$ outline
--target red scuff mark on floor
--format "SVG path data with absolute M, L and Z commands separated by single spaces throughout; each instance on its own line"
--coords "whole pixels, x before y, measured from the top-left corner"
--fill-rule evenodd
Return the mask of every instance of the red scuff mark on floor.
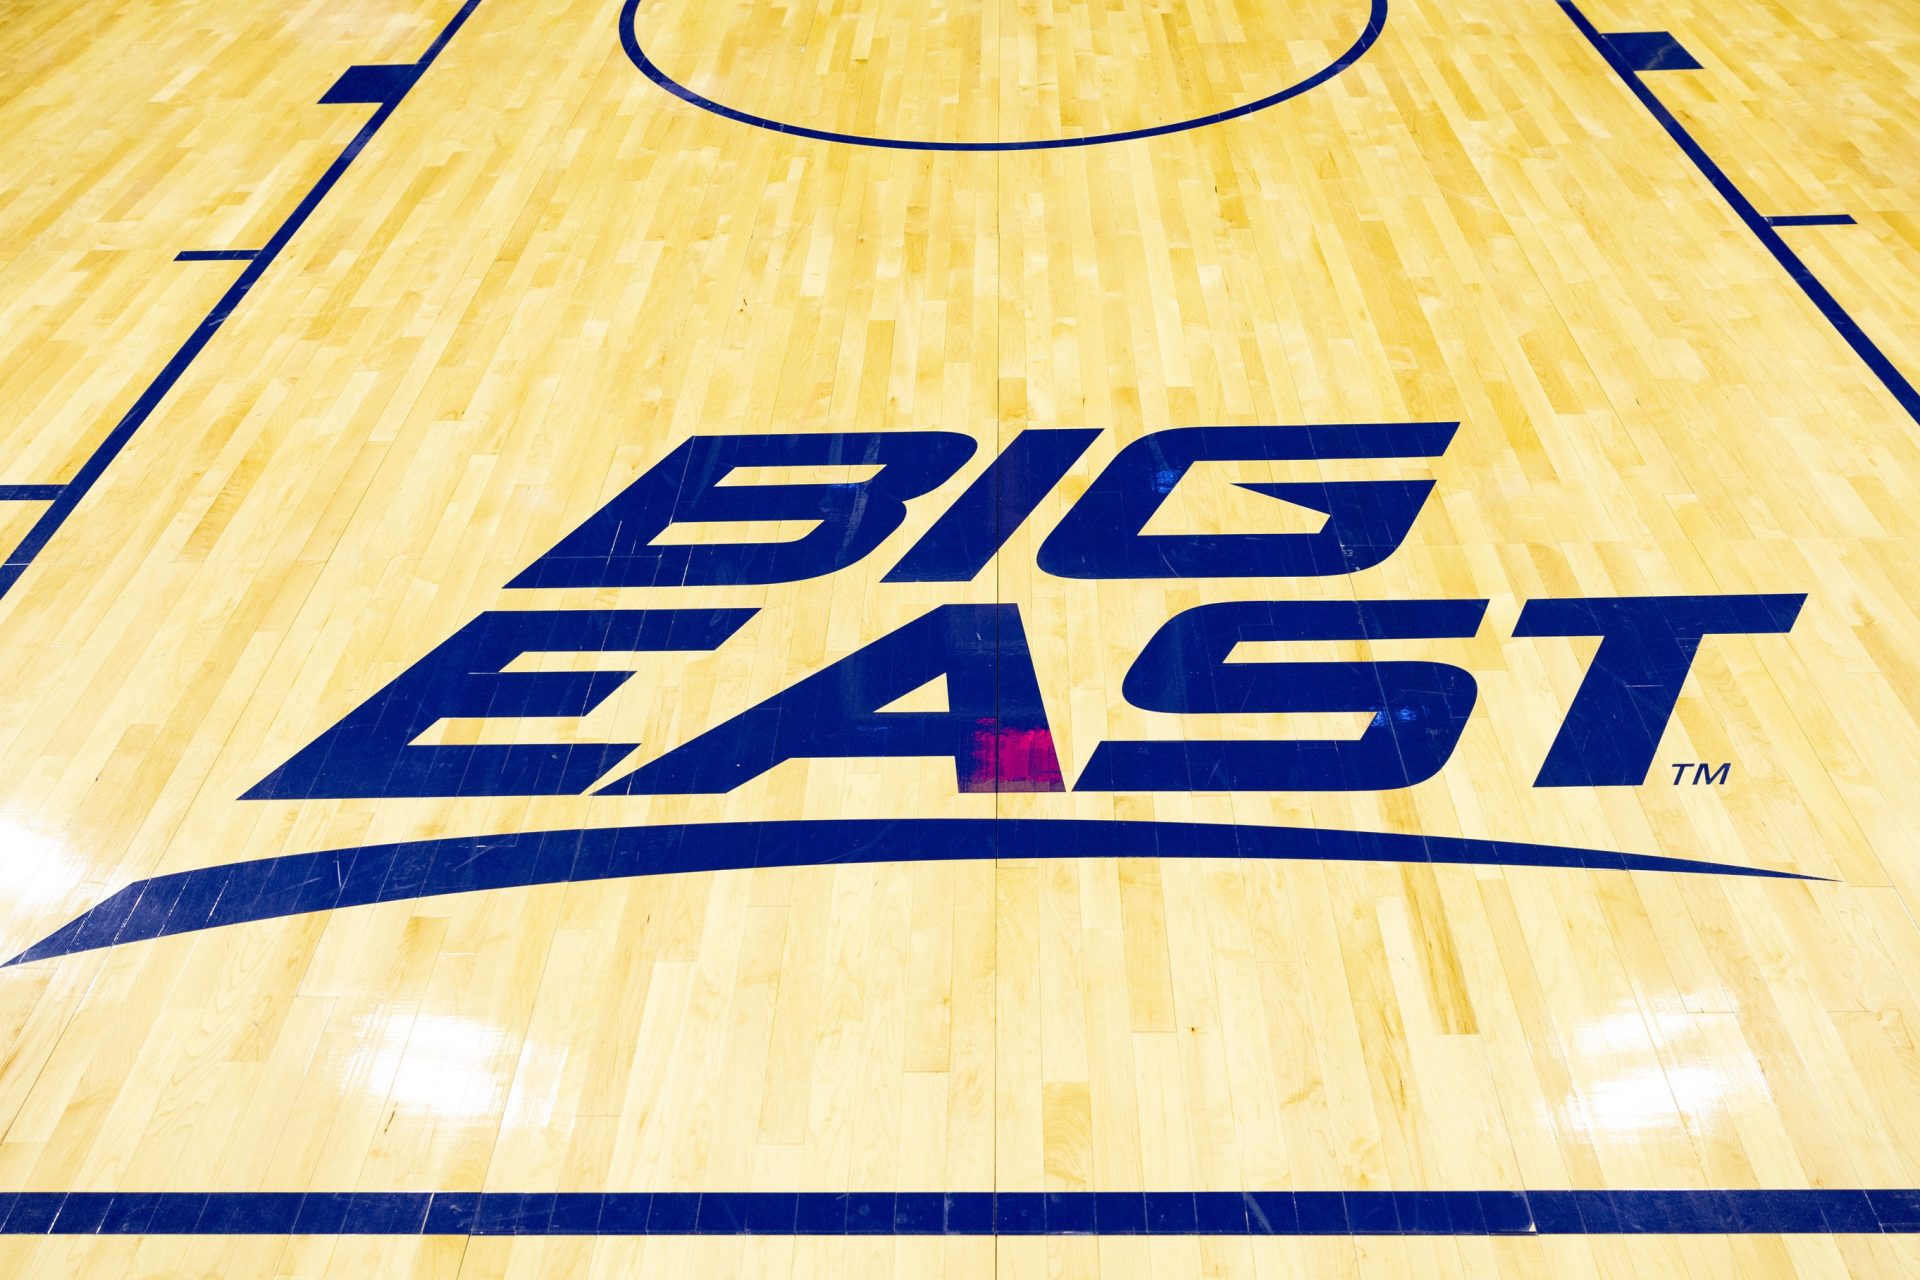
M 982 720 L 973 735 L 970 766 L 961 782 L 963 790 L 975 792 L 1057 792 L 1065 789 L 1062 775 L 1050 729 L 1043 727 L 1016 728 L 1001 726 L 997 721 Z

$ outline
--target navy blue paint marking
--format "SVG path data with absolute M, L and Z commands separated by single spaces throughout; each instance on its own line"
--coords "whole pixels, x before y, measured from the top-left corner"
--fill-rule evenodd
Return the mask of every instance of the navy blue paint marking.
M 1059 482 L 1100 432 L 1096 429 L 1027 428 L 1016 436 L 881 581 L 886 582 L 971 581 Z
M 1851 214 L 1814 214 L 1769 216 L 1766 220 L 1769 225 L 1775 227 L 1844 225 L 1856 225 L 1856 220 Z
M 1671 33 L 1663 31 L 1608 33 L 1603 38 L 1625 65 L 1635 72 L 1666 70 L 1700 70 L 1702 66 L 1678 41 Z
M 992 152 L 1058 149 L 1137 140 L 1196 129 L 1250 115 L 1307 92 L 1331 80 L 1363 57 L 1382 34 L 1388 13 L 1388 0 L 1371 0 L 1367 23 L 1352 45 L 1333 62 L 1313 75 L 1256 100 L 1200 117 L 1153 126 L 1089 136 L 1030 140 L 932 141 L 838 133 L 762 117 L 719 103 L 672 79 L 647 56 L 634 31 L 640 0 L 626 0 L 619 19 L 620 41 L 629 59 L 657 86 L 688 103 L 726 119 L 786 135 L 842 144 L 896 149 L 957 152 Z
M 1601 642 L 1535 781 L 1535 787 L 1638 786 L 1644 783 L 1699 646 L 1705 636 L 1783 634 L 1791 630 L 1806 600 L 1803 594 L 1570 598 L 1528 601 L 1514 626 L 1515 637 L 1602 636 Z
M 1175 615 L 1149 639 L 1121 683 L 1126 702 L 1144 710 L 1184 716 L 1244 713 L 1365 712 L 1369 723 L 1357 740 L 1194 738 L 1102 741 L 1074 785 L 1077 791 L 1361 791 L 1409 788 L 1437 774 L 1451 755 L 1477 699 L 1477 684 L 1470 672 L 1450 664 L 1431 662 L 1233 662 L 1228 659 L 1245 642 L 1470 637 L 1477 632 L 1487 604 L 1484 600 L 1224 602 L 1197 606 Z
M 1144 533 L 1156 512 L 1193 466 L 1204 461 L 1440 458 L 1457 431 L 1458 422 L 1329 423 L 1293 426 L 1199 426 L 1162 429 L 1128 442 L 1083 492 L 1040 545 L 1035 562 L 1054 576 L 1103 580 L 1164 578 L 1336 576 L 1352 574 L 1383 562 L 1402 544 L 1436 484 L 1432 479 L 1261 483 L 1240 483 L 1241 489 L 1325 513 L 1329 517 L 1315 533 L 1156 535 Z
M 1521 842 L 1301 827 L 1087 819 L 966 818 L 830 820 L 696 824 L 552 830 L 351 847 L 223 864 L 134 881 L 6 963 L 11 965 L 226 925 L 369 904 L 480 890 L 680 873 L 817 865 L 1035 857 L 1245 858 L 1537 867 L 1729 875 L 1807 881 L 1819 878 L 1734 864 Z
M 382 103 L 293 210 L 249 261 L 226 291 L 80 468 L 55 496 L 47 510 L 8 555 L 0 570 L 0 599 L 4 597 L 138 431 L 143 426 L 194 361 L 398 106 L 398 98 Z M 417 75 L 432 64 L 477 8 L 481 0 L 467 0 L 434 39 L 414 67 Z
M 1909 382 L 1730 179 L 1638 76 L 1635 69 L 1620 53 L 1609 36 L 1600 33 L 1573 0 L 1557 0 L 1575 26 L 1611 66 L 1638 99 L 1769 252 L 1913 420 L 1920 424 L 1920 392 Z
M 957 1236 L 1029 1235 L 1386 1236 L 1545 1236 L 1707 1234 L 1912 1234 L 1920 1231 L 1920 1189 L 1435 1191 L 833 1192 L 582 1193 L 382 1192 L 0 1192 L 0 1235 L 620 1236 L 803 1235 Z
M 208 249 L 204 250 L 183 250 L 175 255 L 175 261 L 184 262 L 209 261 L 250 261 L 258 257 L 261 251 L 254 249 Z
M 318 102 L 325 105 L 348 104 L 388 104 L 396 102 L 408 92 L 426 66 L 424 60 L 417 64 L 362 64 L 348 67 Z
M 59 496 L 64 486 L 59 484 L 0 484 L 0 501 L 51 501 Z
M 687 438 L 511 581 L 510 588 L 724 585 L 791 582 L 837 572 L 871 553 L 907 516 L 907 503 L 945 484 L 979 449 L 975 438 L 936 429 L 741 435 L 698 435 Z M 658 544 L 655 537 L 675 523 L 784 519 L 815 521 L 814 530 L 791 542 Z M 875 466 L 878 470 L 866 480 L 806 483 L 730 484 L 726 480 L 738 468 L 824 466 Z

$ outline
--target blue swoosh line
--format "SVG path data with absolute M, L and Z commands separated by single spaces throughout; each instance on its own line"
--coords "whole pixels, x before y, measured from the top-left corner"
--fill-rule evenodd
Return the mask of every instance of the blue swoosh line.
M 768 821 L 566 829 L 370 845 L 262 858 L 155 876 L 130 884 L 6 962 L 10 965 L 227 925 L 347 907 L 499 888 L 766 867 L 1010 858 L 1160 857 L 1348 861 L 1663 872 L 1816 881 L 1822 878 L 1752 866 L 1524 842 L 1305 827 L 1100 819 L 962 818 Z
M 1192 119 L 1098 135 L 1019 141 L 928 141 L 845 134 L 773 120 L 721 104 L 670 78 L 644 52 L 635 33 L 635 20 L 641 0 L 626 0 L 619 19 L 620 42 L 630 60 L 657 86 L 688 103 L 732 121 L 790 135 L 843 144 L 895 149 L 954 152 L 988 152 L 1046 150 L 1131 141 L 1199 128 L 1255 113 L 1307 92 L 1334 78 L 1363 57 L 1382 34 L 1388 13 L 1388 0 L 1371 0 L 1367 23 L 1353 44 L 1332 63 L 1307 78 L 1254 101 Z

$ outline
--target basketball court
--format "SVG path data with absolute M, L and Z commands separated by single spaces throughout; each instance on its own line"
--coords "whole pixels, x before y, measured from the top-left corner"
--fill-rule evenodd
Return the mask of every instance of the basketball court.
M 1920 1266 L 1920 98 L 1920 9 L 1828 0 L 1266 0 L 893 0 L 362 0 L 0 4 L 0 1275 L 40 1277 L 1901 1277 Z

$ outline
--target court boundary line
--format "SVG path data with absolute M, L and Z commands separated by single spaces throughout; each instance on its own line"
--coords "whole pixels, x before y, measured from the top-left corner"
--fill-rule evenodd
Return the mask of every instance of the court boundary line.
M 259 256 L 260 251 L 252 249 L 202 249 L 200 250 L 180 250 L 174 257 L 175 262 L 250 261 Z
M 929 1236 L 1326 1236 L 1494 1236 L 1920 1234 L 1920 1189 L 1651 1189 L 1347 1191 L 810 1192 L 536 1193 L 476 1192 L 0 1192 L 0 1235 L 351 1236 Z
M 1920 393 L 1789 246 L 1774 226 L 1796 224 L 1766 218 L 1650 88 L 1573 0 L 1555 0 L 1575 26 L 1766 249 L 1913 420 L 1920 425 Z M 1802 219 L 1798 225 L 1821 225 Z
M 406 97 L 404 91 L 378 107 L 260 248 L 253 250 L 184 250 L 175 261 L 244 261 L 241 272 L 81 466 L 63 483 L 23 487 L 53 491 L 50 504 L 0 564 L 0 600 L 4 599 L 121 452 L 145 424 L 231 315 Z M 478 7 L 482 0 L 466 0 L 413 64 L 416 84 Z

